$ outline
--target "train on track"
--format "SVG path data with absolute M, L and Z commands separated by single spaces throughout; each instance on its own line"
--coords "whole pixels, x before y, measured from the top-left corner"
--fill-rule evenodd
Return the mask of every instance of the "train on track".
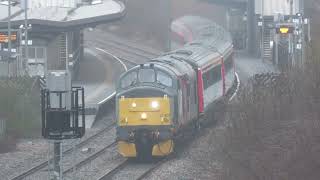
M 175 142 L 176 137 L 189 126 L 198 127 L 205 112 L 211 108 L 217 101 L 223 98 L 235 83 L 235 72 L 232 39 L 229 32 L 215 23 L 207 19 L 196 16 L 184 16 L 174 21 L 172 25 L 173 37 L 177 46 L 184 45 L 179 48 L 147 62 L 136 66 L 126 72 L 121 76 L 116 88 L 117 140 L 119 153 L 125 157 L 142 158 L 164 156 L 171 154 L 174 150 Z

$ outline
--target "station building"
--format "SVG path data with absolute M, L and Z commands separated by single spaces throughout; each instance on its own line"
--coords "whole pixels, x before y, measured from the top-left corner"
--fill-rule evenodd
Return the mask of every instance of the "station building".
M 84 42 L 83 41 L 83 29 L 119 19 L 125 15 L 125 7 L 122 2 L 114 0 L 26 0 L 12 1 L 11 6 L 11 53 L 8 57 L 8 22 L 9 18 L 8 1 L 0 1 L 0 51 L 1 55 L 0 64 L 0 76 L 21 76 L 25 75 L 34 76 L 44 76 L 46 67 L 57 70 L 66 68 L 66 62 L 72 74 L 76 72 L 78 63 L 83 57 Z

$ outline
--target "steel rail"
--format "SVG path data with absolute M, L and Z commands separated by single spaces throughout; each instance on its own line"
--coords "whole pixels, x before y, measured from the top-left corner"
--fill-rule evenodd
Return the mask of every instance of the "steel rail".
M 117 55 L 115 56 L 127 59 L 133 59 L 141 61 L 140 63 L 148 61 L 153 58 L 155 58 L 159 56 L 160 55 L 150 54 L 149 54 L 143 51 L 144 50 L 138 51 L 137 51 L 129 47 L 125 47 L 121 45 L 117 45 L 113 43 L 99 39 L 94 41 L 90 40 L 87 40 L 86 42 L 91 44 L 92 43 L 96 45 L 98 43 L 100 46 L 101 44 L 103 48 L 107 48 L 111 53 Z M 135 63 L 137 63 L 136 61 Z M 132 60 L 131 61 L 132 63 Z
M 109 180 L 116 174 L 124 168 L 129 164 L 129 160 L 123 160 L 122 162 L 113 169 L 105 174 L 99 178 L 97 179 L 100 180 Z
M 155 57 L 160 56 L 160 52 L 159 54 L 154 52 L 149 51 L 145 49 L 137 47 L 138 46 L 132 46 L 128 44 L 123 43 L 115 40 L 109 39 L 108 38 L 107 43 L 114 45 L 114 46 L 125 47 L 129 49 L 133 50 L 133 52 L 142 52 L 140 53 L 145 54 L 152 57 L 152 56 Z
M 153 48 L 146 49 L 147 47 L 144 48 L 135 43 L 122 38 L 116 35 L 112 35 L 112 33 L 107 34 L 103 33 L 104 32 L 98 29 L 96 29 L 94 30 L 100 32 L 99 34 L 106 39 L 105 43 L 113 44 L 115 46 L 119 46 L 128 48 L 133 50 L 137 52 L 142 52 L 142 54 L 147 54 L 151 56 L 155 56 L 155 57 L 160 55 L 161 53 L 162 52 L 155 49 L 151 49 Z M 96 40 L 100 40 L 102 39 L 98 39 Z M 159 52 L 156 52 L 157 51 Z
M 65 175 L 73 171 L 74 170 L 76 170 L 90 162 L 94 160 L 100 156 L 105 153 L 106 150 L 116 145 L 116 141 L 114 141 L 97 152 L 88 157 L 81 161 L 76 164 L 75 166 L 68 169 L 63 172 L 63 175 Z
M 165 159 L 160 160 L 156 163 L 150 168 L 142 174 L 137 178 L 135 179 L 138 180 L 142 180 L 146 178 L 155 170 L 170 159 L 169 157 L 171 157 L 169 156 L 167 157 L 163 158 Z

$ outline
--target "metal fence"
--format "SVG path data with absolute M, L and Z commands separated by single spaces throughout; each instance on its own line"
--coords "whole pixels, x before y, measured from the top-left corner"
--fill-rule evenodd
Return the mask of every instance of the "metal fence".
M 40 121 L 40 107 L 39 88 L 39 79 L 24 77 L 20 78 L 12 78 L 0 79 L 0 139 L 4 137 L 9 133 L 13 133 L 21 135 L 25 135 L 25 133 L 31 134 L 33 133 L 33 129 L 39 126 L 37 122 Z
M 0 118 L 0 140 L 3 139 L 6 133 L 6 119 L 4 118 Z

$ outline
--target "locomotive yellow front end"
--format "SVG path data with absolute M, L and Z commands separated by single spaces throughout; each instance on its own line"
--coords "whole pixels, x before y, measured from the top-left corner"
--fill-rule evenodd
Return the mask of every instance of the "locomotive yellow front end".
M 172 126 L 170 98 L 166 94 L 162 97 L 125 98 L 125 96 L 121 96 L 118 100 L 118 122 L 117 133 L 119 153 L 125 157 L 137 157 L 160 156 L 166 156 L 172 152 L 174 144 L 172 138 L 173 129 Z

